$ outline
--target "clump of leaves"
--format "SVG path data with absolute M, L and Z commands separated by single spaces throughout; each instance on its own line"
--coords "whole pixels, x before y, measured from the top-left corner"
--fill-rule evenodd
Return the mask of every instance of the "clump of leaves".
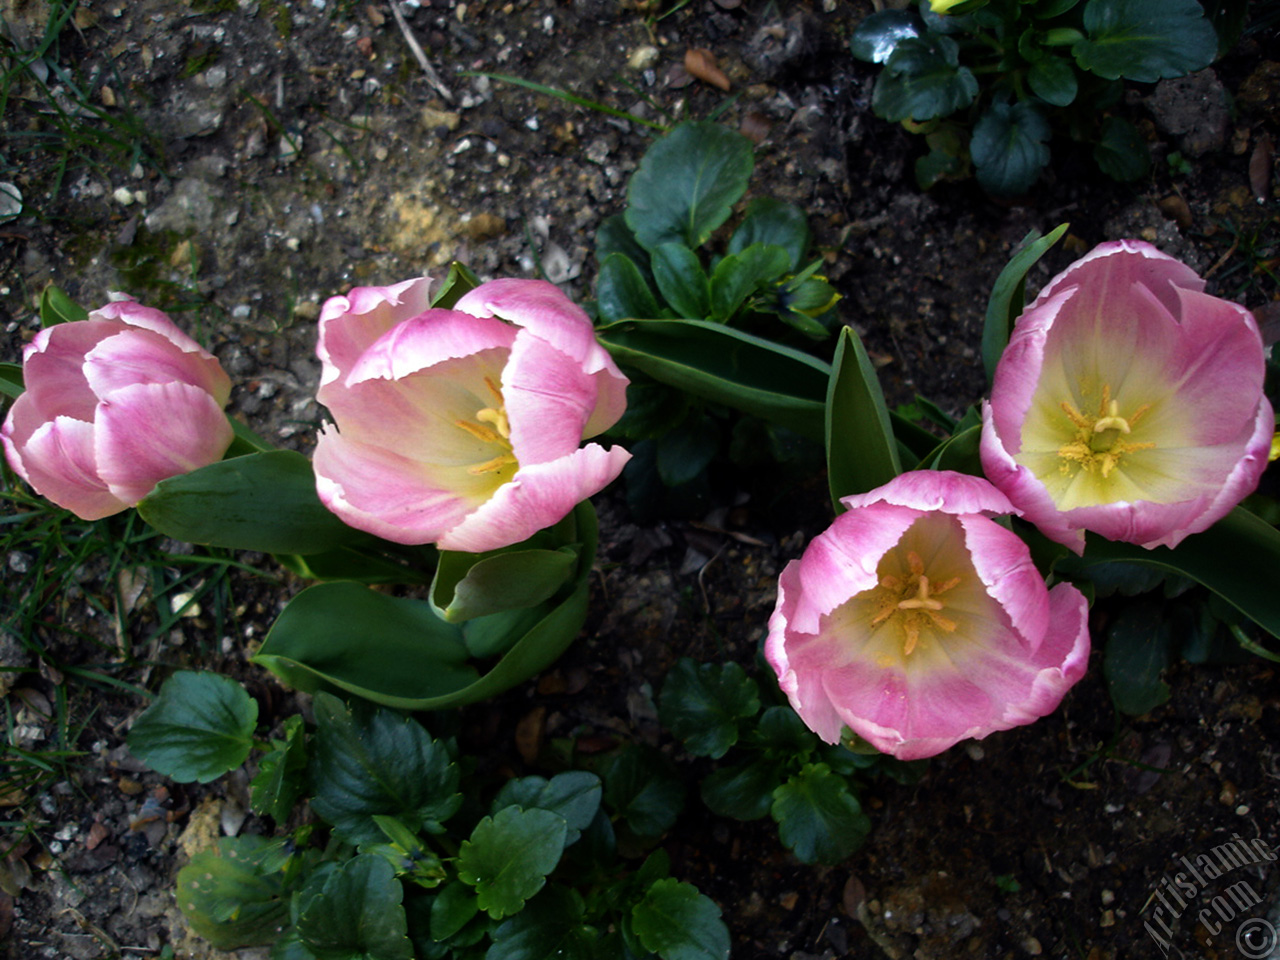
M 841 745 L 823 744 L 788 705 L 762 706 L 757 684 L 737 663 L 698 663 L 684 657 L 671 672 L 659 698 L 659 718 L 692 755 L 725 761 L 701 781 L 701 797 L 715 814 L 747 822 L 771 816 L 778 826 L 780 840 L 804 863 L 837 864 L 860 847 L 871 829 L 858 798 L 861 782 L 879 773 L 907 783 L 917 780 L 924 762 L 906 763 L 876 753 L 862 754 Z
M 605 220 L 597 234 L 596 253 L 600 266 L 595 295 L 602 340 L 633 378 L 628 413 L 615 430 L 636 443 L 626 477 L 631 505 L 643 516 L 667 511 L 664 507 L 697 501 L 706 487 L 706 468 L 724 452 L 737 463 L 762 451 L 778 461 L 794 456 L 795 436 L 775 418 L 769 425 L 728 422 L 727 410 L 706 400 L 726 400 L 743 410 L 742 396 L 717 393 L 717 359 L 764 336 L 812 345 L 829 337 L 838 295 L 820 274 L 821 259 L 810 259 L 811 236 L 804 210 L 771 197 L 753 199 L 721 250 L 712 241 L 744 195 L 755 163 L 748 138 L 710 121 L 681 123 L 649 148 L 631 179 L 625 212 Z M 692 389 L 676 368 L 706 370 L 709 382 Z
M 850 49 L 857 58 L 884 65 L 872 98 L 876 114 L 924 135 L 930 152 L 916 162 L 916 177 L 923 189 L 942 179 L 962 179 L 973 171 L 982 187 L 994 195 L 1017 196 L 1031 189 L 1050 159 L 1049 142 L 1056 131 L 1092 145 L 1095 162 L 1108 176 L 1125 182 L 1143 177 L 1150 167 L 1146 146 L 1134 126 L 1113 111 L 1122 98 L 1124 80 L 1146 83 L 1185 75 L 1208 66 L 1219 52 L 1219 37 L 1198 0 L 973 0 L 952 6 L 949 15 L 935 14 L 929 0 L 920 0 L 919 9 L 879 11 L 862 22 L 852 36 Z M 1219 21 L 1224 31 L 1240 32 L 1224 15 Z
M 282 825 L 298 822 L 297 807 L 305 798 L 321 823 L 305 822 L 271 836 L 228 837 L 193 857 L 177 878 L 177 901 L 192 929 L 218 950 L 272 943 L 272 955 L 297 960 L 340 957 L 515 960 L 554 956 L 577 960 L 655 956 L 667 960 L 725 960 L 730 940 L 717 905 L 691 885 L 669 877 L 670 859 L 658 848 L 636 868 L 618 856 L 615 826 L 650 840 L 672 825 L 684 793 L 656 755 L 638 748 L 621 753 L 598 774 L 581 770 L 509 780 L 485 803 L 486 787 L 464 776 L 453 742 L 434 738 L 416 721 L 392 710 L 347 704 L 323 692 L 314 699 L 315 728 L 309 730 L 297 715 L 284 724 L 282 737 L 263 744 L 254 738 L 257 706 L 239 684 L 211 673 L 178 672 L 130 731 L 129 747 L 138 757 L 174 779 L 208 781 L 240 765 L 255 749 L 261 753 L 251 788 L 252 809 Z

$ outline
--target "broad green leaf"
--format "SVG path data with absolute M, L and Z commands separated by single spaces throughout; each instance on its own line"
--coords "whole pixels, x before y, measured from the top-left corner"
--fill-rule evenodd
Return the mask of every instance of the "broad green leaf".
M 178 874 L 175 885 L 176 901 L 192 931 L 218 950 L 233 950 L 241 947 L 274 943 L 289 920 L 289 908 L 280 873 L 265 867 L 263 862 L 273 855 L 275 845 L 261 837 L 220 838 L 215 849 L 198 852 Z
M 414 960 L 414 951 L 407 934 L 407 922 L 402 903 L 404 891 L 390 864 L 376 855 L 361 854 L 340 865 L 326 880 L 319 894 L 311 900 L 298 918 L 297 927 L 301 940 L 318 960 Z
M 1080 0 L 1040 0 L 1035 6 L 1034 15 L 1040 19 L 1049 19 L 1059 16 L 1077 6 Z
M 228 416 L 227 418 L 233 430 L 234 439 L 222 459 L 226 460 L 254 453 L 269 452 L 277 449 L 236 417 Z
M 306 580 L 348 580 L 368 585 L 377 584 L 428 584 L 432 578 L 435 550 L 429 544 L 410 549 L 420 554 L 421 559 L 408 565 L 404 561 L 386 556 L 378 543 L 346 547 L 303 555 L 295 554 L 277 554 L 276 559 L 280 564 Z
M 634 367 L 657 380 L 703 399 L 725 404 L 786 427 L 812 439 L 821 439 L 826 387 L 831 368 L 814 357 L 716 323 L 691 320 L 669 321 L 633 321 L 611 324 L 598 330 L 598 337 L 618 362 Z
M 640 245 L 631 229 L 627 226 L 625 215 L 616 214 L 603 220 L 597 230 L 595 240 L 596 246 L 595 255 L 602 268 L 606 259 L 616 253 L 621 254 L 632 261 L 646 279 L 651 279 L 648 251 Z
M 679 124 L 649 147 L 629 182 L 625 219 L 640 245 L 651 252 L 664 243 L 680 243 L 695 251 L 728 219 L 733 205 L 744 193 L 754 165 L 751 143 L 745 136 L 713 122 L 688 122 Z
M 957 42 L 948 37 L 931 33 L 926 36 L 905 38 L 899 41 L 889 57 L 873 91 L 872 104 L 876 115 L 893 122 L 912 120 L 919 122 L 947 116 L 972 104 L 978 90 L 977 80 L 968 68 L 959 65 Z
M 594 562 L 598 537 L 596 516 L 588 500 L 581 502 L 566 521 L 566 537 L 582 542 L 578 572 L 571 591 L 520 638 L 485 675 L 477 677 L 476 669 L 462 662 L 468 653 L 461 629 L 436 617 L 428 602 L 388 597 L 353 584 L 321 584 L 298 595 L 281 614 L 253 661 L 266 667 L 290 685 L 309 692 L 331 685 L 377 703 L 406 710 L 425 710 L 462 705 L 493 696 L 543 670 L 558 658 L 578 634 L 586 615 L 589 575 Z M 305 607 L 293 610 L 306 597 Z
M 482 283 L 480 279 L 464 264 L 458 261 L 452 261 L 444 281 L 431 297 L 431 307 L 442 309 L 452 309 L 460 298 Z
M 516 609 L 533 607 L 550 598 L 574 576 L 578 553 L 573 547 L 563 547 L 557 550 L 539 549 L 508 550 L 479 555 L 447 551 L 441 553 L 431 593 L 432 603 L 438 614 L 448 622 L 455 623 Z
M 46 328 L 66 322 L 78 322 L 88 319 L 88 311 L 75 302 L 59 287 L 51 283 L 42 292 L 39 305 L 39 311 L 42 327 Z
M 154 770 L 178 782 L 208 782 L 236 768 L 245 761 L 253 745 L 253 734 L 258 712 L 257 704 L 237 682 L 211 672 L 179 671 L 165 681 L 157 698 L 135 721 L 128 736 L 129 750 Z
M 454 936 L 468 924 L 480 909 L 474 889 L 460 880 L 445 885 L 431 903 L 430 926 L 432 939 L 442 941 Z
M 570 771 L 555 775 L 550 781 L 538 776 L 531 776 L 509 781 L 498 793 L 491 806 L 491 812 L 496 814 L 506 807 L 514 805 L 527 809 L 535 808 L 547 810 L 560 816 L 566 821 L 567 829 L 565 846 L 572 844 L 591 823 L 600 807 L 602 787 L 599 777 L 587 771 Z
M 548 875 L 558 863 L 564 848 L 567 826 L 563 817 L 544 809 L 523 809 L 510 805 L 491 817 L 484 817 L 460 848 L 457 861 L 458 877 L 476 889 L 478 907 L 497 921 L 520 911 L 525 901 L 542 889 Z
M 805 764 L 802 770 L 775 791 L 771 814 L 778 824 L 780 840 L 804 863 L 837 864 L 862 845 L 871 825 L 842 777 L 835 775 L 826 764 Z
M 305 784 L 306 758 L 306 744 L 302 718 L 295 714 L 285 719 L 284 740 L 272 739 L 272 748 L 259 760 L 259 771 L 251 783 L 251 807 L 258 816 L 270 816 L 279 824 L 285 823 L 301 795 Z
M 24 390 L 22 364 L 5 362 L 0 364 L 0 394 L 14 400 L 21 395 Z
M 1094 148 L 1093 155 L 1100 168 L 1111 178 L 1121 182 L 1128 182 L 1144 178 L 1150 170 L 1150 154 L 1146 143 L 1134 125 L 1123 118 L 1109 115 L 1103 123 L 1099 141 Z
M 918 38 L 923 31 L 919 21 L 910 11 L 886 9 L 875 12 L 863 19 L 854 30 L 850 40 L 850 48 L 854 57 L 867 62 L 885 63 L 901 41 L 911 38 Z
M 633 931 L 645 948 L 665 960 L 728 960 L 730 949 L 729 932 L 722 920 L 720 908 L 693 885 L 665 877 L 652 884 L 641 901 L 632 908 L 631 925 Z
M 659 698 L 659 719 L 684 745 L 692 755 L 719 759 L 738 741 L 740 719 L 754 717 L 760 708 L 757 685 L 739 665 L 733 662 L 698 664 L 688 658 L 682 658 L 668 675 Z
M 982 340 L 982 353 L 984 366 L 989 382 L 993 379 L 996 365 L 1007 344 L 1015 321 L 1025 306 L 1025 277 L 1032 267 L 1067 231 L 1069 224 L 1063 223 L 1042 238 L 1034 230 L 1026 236 L 1001 272 L 993 286 L 987 307 Z
M 808 729 L 795 711 L 787 706 L 774 706 L 766 709 L 761 716 L 754 738 L 770 755 L 783 758 L 805 756 L 819 745 L 816 735 Z
M 315 585 L 295 596 L 277 618 L 253 661 L 272 670 L 293 685 L 308 691 L 318 689 L 321 678 L 356 693 L 369 690 L 406 698 L 439 697 L 454 693 L 475 682 L 479 674 L 469 663 L 460 628 L 439 618 L 428 601 L 390 596 L 356 583 L 340 581 Z M 305 667 L 304 674 L 290 668 L 293 663 Z
M 1030 190 L 1049 161 L 1050 153 L 1047 144 L 1052 132 L 1048 122 L 1035 103 L 1027 100 L 1012 104 L 994 102 L 974 126 L 970 147 L 976 178 L 983 189 L 996 196 L 1018 196 Z
M 718 767 L 702 781 L 701 795 L 704 802 L 715 814 L 745 821 L 755 820 L 770 814 L 774 792 L 781 784 L 780 763 L 765 759 L 761 759 L 726 767 Z
M 508 651 L 544 618 L 554 607 L 548 602 L 529 608 L 523 608 L 500 612 L 469 620 L 463 626 L 464 641 L 471 657 L 481 660 L 500 655 Z
M 1034 94 L 1053 106 L 1066 107 L 1075 100 L 1078 90 L 1078 85 L 1074 68 L 1069 62 L 1056 56 L 1046 56 L 1032 64 L 1027 73 L 1027 81 Z
M 1088 0 L 1084 7 L 1084 29 L 1087 37 L 1072 45 L 1072 53 L 1081 68 L 1111 80 L 1122 78 L 1143 83 L 1183 76 L 1208 66 L 1216 55 L 1218 39 L 1198 0 Z
M 277 450 L 228 459 L 163 481 L 137 505 L 138 512 L 149 524 L 174 539 L 205 545 L 282 554 L 310 554 L 368 541 L 372 538 L 345 525 L 320 502 L 310 461 L 295 451 Z
M 839 500 L 843 497 L 869 491 L 894 479 L 902 470 L 886 403 L 873 366 L 856 332 L 850 327 L 844 327 L 839 338 L 827 394 L 825 428 L 829 487 L 835 512 L 840 515 L 845 509 Z
M 808 250 L 811 240 L 811 233 L 805 212 L 797 206 L 769 197 L 761 197 L 751 201 L 747 206 L 744 218 L 731 237 L 728 247 L 729 254 L 738 254 L 755 245 L 780 246 L 787 252 L 790 270 L 798 269 Z
M 714 269 L 710 279 L 711 303 L 711 317 L 722 322 L 729 321 L 746 300 L 757 290 L 782 276 L 790 267 L 790 256 L 785 248 L 775 244 L 752 244 L 739 252 L 730 254 L 721 259 Z
M 662 243 L 653 248 L 651 263 L 655 281 L 662 296 L 679 316 L 690 319 L 705 319 L 710 313 L 710 300 L 708 279 L 696 254 L 682 243 Z
M 551 884 L 514 916 L 500 924 L 492 933 L 493 942 L 485 956 L 485 960 L 599 960 L 606 955 L 596 951 L 598 935 L 595 929 L 583 923 L 584 905 L 578 891 Z
M 1250 0 L 1201 0 L 1201 4 L 1218 37 L 1217 57 L 1221 58 L 1229 53 L 1239 39 L 1249 19 Z M 1275 21 L 1274 11 L 1270 16 L 1273 25 Z
M 931 469 L 953 471 L 980 477 L 984 476 L 979 454 L 979 447 L 981 435 L 981 425 L 973 425 L 957 432 L 940 444 L 934 454 L 925 459 Z
M 1089 535 L 1083 558 L 1069 557 L 1059 562 L 1059 568 L 1068 572 L 1087 568 L 1093 564 L 1120 561 L 1156 566 L 1185 576 L 1208 588 L 1274 636 L 1280 637 L 1280 598 L 1277 594 L 1275 572 L 1280 569 L 1280 531 L 1238 506 L 1206 531 L 1187 537 L 1174 551 L 1161 546 L 1148 550 L 1134 545 L 1111 541 Z
M 1175 644 L 1171 624 L 1161 616 L 1161 603 L 1153 600 L 1143 600 L 1127 605 L 1109 626 L 1103 667 L 1109 690 L 1118 709 L 1129 715 L 1143 715 L 1169 699 L 1170 689 L 1161 678 L 1161 673 L 1172 661 Z
M 644 837 L 658 837 L 674 824 L 684 803 L 684 786 L 669 760 L 652 748 L 637 744 L 627 744 L 619 754 L 611 760 L 604 772 L 604 803 L 621 817 L 636 835 Z
M 632 318 L 657 318 L 663 315 L 663 311 L 643 274 L 631 259 L 620 253 L 611 253 L 603 261 L 597 280 L 596 292 L 598 313 L 602 321 L 609 322 Z
M 351 712 L 338 698 L 322 693 L 315 696 L 314 709 L 317 726 L 312 743 L 311 776 L 314 789 L 312 807 L 316 814 L 331 824 L 338 835 L 352 843 L 377 843 L 385 837 L 373 816 L 377 814 L 392 816 L 412 830 L 439 831 L 439 825 L 455 813 L 462 799 L 457 790 L 459 773 L 443 743 L 433 740 L 423 727 L 415 721 L 385 709 L 362 709 Z
M 662 482 L 669 487 L 677 487 L 689 482 L 701 474 L 720 451 L 720 432 L 714 421 L 707 415 L 688 417 L 675 428 L 658 439 L 656 446 L 656 467 Z

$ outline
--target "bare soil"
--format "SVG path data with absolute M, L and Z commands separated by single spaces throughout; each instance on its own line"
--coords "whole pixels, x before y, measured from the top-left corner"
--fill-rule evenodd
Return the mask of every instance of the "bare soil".
M 17 87 L 3 117 L 5 174 L 27 198 L 28 214 L 0 225 L 0 359 L 15 359 L 38 325 L 33 303 L 50 280 L 90 307 L 119 289 L 166 310 L 209 343 L 237 384 L 232 409 L 270 440 L 308 451 L 318 418 L 313 323 L 325 298 L 359 284 L 387 284 L 463 261 L 483 277 L 546 275 L 579 299 L 591 297 L 594 229 L 624 205 L 626 181 L 652 136 L 644 127 L 479 76 L 476 71 L 517 75 L 653 119 L 711 117 L 750 132 L 759 145 L 752 195 L 775 195 L 806 208 L 845 319 L 863 334 L 893 403 L 922 392 L 957 414 L 985 389 L 978 348 L 987 292 L 1013 247 L 1028 231 L 1071 221 L 1070 237 L 1028 279 L 1032 289 L 1098 241 L 1142 236 L 1211 277 L 1216 292 L 1258 308 L 1280 296 L 1274 280 L 1280 213 L 1275 164 L 1263 144 L 1279 141 L 1277 37 L 1246 37 L 1225 61 L 1191 81 L 1134 89 L 1127 108 L 1150 142 L 1154 174 L 1134 186 L 1099 180 L 1086 150 L 1055 140 L 1055 165 L 1030 198 L 999 205 L 965 182 L 919 193 L 911 169 L 922 144 L 869 111 L 874 72 L 847 54 L 847 35 L 872 6 L 863 0 L 787 4 L 696 0 L 659 19 L 611 0 L 425 1 L 405 8 L 406 22 L 440 79 L 427 78 L 386 4 L 336 0 L 82 1 L 55 51 L 142 152 L 122 163 L 108 140 L 58 178 L 58 149 L 21 150 L 19 135 L 52 129 L 36 88 Z M 717 820 L 693 798 L 667 843 L 677 873 L 721 904 L 739 958 L 1155 957 L 1164 952 L 1146 924 L 1184 957 L 1269 957 L 1235 935 L 1253 917 L 1280 926 L 1280 874 L 1265 857 L 1201 884 L 1181 908 L 1162 882 L 1236 836 L 1280 850 L 1280 702 L 1273 664 L 1174 666 L 1170 702 L 1137 719 L 1112 709 L 1097 652 L 1090 673 L 1046 721 L 948 751 L 914 787 L 879 783 L 865 799 L 874 826 L 868 845 L 837 868 L 804 867 L 780 845 L 771 825 Z M 44 658 L 7 652 L 8 709 L 35 750 L 52 734 L 40 708 L 67 694 L 86 756 L 70 778 L 7 809 L 37 829 L 5 862 L 0 934 L 8 958 L 198 956 L 172 903 L 171 882 L 191 846 L 220 832 L 265 830 L 247 809 L 244 771 L 207 787 L 168 785 L 129 757 L 122 740 L 143 702 L 107 685 L 84 685 L 65 669 L 79 665 L 153 690 L 171 666 L 215 667 L 245 680 L 269 720 L 305 706 L 244 660 L 294 586 L 234 574 L 227 603 L 158 632 L 146 583 L 134 594 L 87 568 L 83 587 L 136 605 L 123 638 L 80 598 L 50 598 L 48 618 L 75 625 L 79 637 L 47 632 Z M 779 571 L 829 520 L 822 477 L 768 483 L 723 477 L 703 518 L 638 524 L 616 491 L 601 498 L 602 555 L 586 633 L 551 673 L 463 716 L 464 742 L 496 766 L 536 773 L 541 747 L 561 736 L 602 744 L 637 738 L 668 748 L 651 700 L 676 658 L 735 659 L 753 669 Z M 10 42 L 30 50 L 50 17 L 43 0 L 3 0 Z M 732 83 L 732 96 L 687 77 L 680 64 L 690 46 L 712 50 Z M 1245 903 L 1226 889 L 1244 880 L 1257 897 Z

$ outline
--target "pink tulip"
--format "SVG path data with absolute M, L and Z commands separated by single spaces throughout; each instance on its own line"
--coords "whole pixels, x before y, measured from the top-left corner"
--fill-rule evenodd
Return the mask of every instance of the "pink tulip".
M 112 515 L 138 503 L 160 481 L 219 461 L 234 437 L 223 408 L 230 394 L 230 381 L 216 359 L 160 312 L 124 298 L 91 312 L 86 320 L 43 328 L 24 350 L 24 393 L 16 400 L 0 432 L 9 463 L 38 493 L 89 521 Z
M 631 454 L 580 442 L 611 427 L 624 412 L 627 381 L 595 338 L 589 317 L 549 282 L 511 279 L 486 282 L 462 297 L 452 310 L 428 308 L 428 279 L 422 278 L 383 288 L 359 288 L 327 302 L 321 312 L 319 354 L 324 365 L 318 397 L 335 419 L 322 433 L 313 459 L 320 499 L 348 525 L 402 544 L 436 543 L 443 549 L 480 552 L 516 543 L 555 523 L 618 476 Z
M 870 493 L 842 499 L 849 509 L 783 570 L 764 651 L 792 705 L 805 723 L 826 742 L 837 743 L 845 726 L 884 752 L 908 760 L 935 755 L 959 741 L 1026 724 L 1053 711 L 1086 668 L 1090 648 L 1085 597 L 1070 584 L 1047 589 L 1022 540 L 990 517 L 1015 511 L 1005 497 L 984 479 L 945 471 L 908 472 Z
M 1244 307 L 1203 293 L 1204 283 L 1191 269 L 1143 242 L 1126 240 L 1101 245 L 1051 281 L 1017 321 L 1009 344 L 997 366 L 990 402 L 984 406 L 981 458 L 986 475 L 1045 535 L 1082 553 L 1085 530 L 1145 547 L 1176 546 L 1184 537 L 1208 528 L 1255 488 L 1266 465 L 1274 428 L 1273 412 L 1263 394 L 1264 355 L 1256 322 Z

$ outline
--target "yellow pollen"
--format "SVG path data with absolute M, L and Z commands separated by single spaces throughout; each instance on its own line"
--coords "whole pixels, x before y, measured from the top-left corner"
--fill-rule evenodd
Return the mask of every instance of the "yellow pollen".
M 1121 416 L 1119 403 L 1111 397 L 1110 385 L 1104 385 L 1096 417 L 1081 413 L 1067 400 L 1059 405 L 1075 429 L 1075 438 L 1059 447 L 1058 456 L 1063 462 L 1059 469 L 1064 474 L 1069 473 L 1073 464 L 1087 471 L 1097 469 L 1105 480 L 1115 470 L 1124 454 L 1156 447 L 1152 442 L 1131 442 L 1123 438 L 1132 434 L 1132 429 L 1151 408 L 1150 404 L 1139 405 L 1128 418 Z
M 516 458 L 510 454 L 502 454 L 486 462 L 474 465 L 467 469 L 468 474 L 477 475 L 499 471 L 507 466 L 517 463 Z
M 467 472 L 473 475 L 499 472 L 519 463 L 513 453 L 510 438 L 510 426 L 500 385 L 489 377 L 484 377 L 484 384 L 495 401 L 495 405 L 480 408 L 474 415 L 474 420 L 456 419 L 454 425 L 483 443 L 497 447 L 500 452 L 496 456 L 467 468 Z
M 870 622 L 875 627 L 896 617 L 902 632 L 904 656 L 910 656 L 918 646 L 921 638 L 921 629 L 926 626 L 948 633 L 956 629 L 956 622 L 940 613 L 946 606 L 938 597 L 957 586 L 961 581 L 961 577 L 953 577 L 939 583 L 932 583 L 924 571 L 923 561 L 915 551 L 909 551 L 906 558 L 910 576 L 905 579 L 890 575 L 882 576 L 876 589 L 879 608 Z

